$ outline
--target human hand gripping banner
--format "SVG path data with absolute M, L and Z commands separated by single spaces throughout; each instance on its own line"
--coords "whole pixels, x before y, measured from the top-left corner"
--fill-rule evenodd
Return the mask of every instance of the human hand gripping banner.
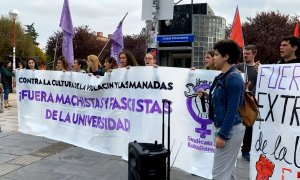
M 300 133 L 299 129 L 300 90 L 300 65 L 296 64 L 286 64 L 282 65 L 263 65 L 259 67 L 259 70 L 256 87 L 256 95 L 259 105 L 262 122 L 257 120 L 253 130 L 253 136 L 252 140 L 250 168 L 251 175 L 251 179 L 262 180 L 279 180 L 295 180 L 300 179 L 300 158 L 299 141 Z
M 160 67 L 156 68 L 150 67 L 132 67 L 128 69 L 116 69 L 111 73 L 99 78 L 82 73 L 69 72 L 18 70 L 16 75 L 17 83 L 18 107 L 19 131 L 29 134 L 50 138 L 102 153 L 121 156 L 127 160 L 128 143 L 133 141 L 154 143 L 155 139 L 161 144 L 161 130 L 163 108 L 162 99 L 172 100 L 171 111 L 171 145 L 173 145 L 171 157 L 172 164 L 178 151 L 174 166 L 191 173 L 207 178 L 211 178 L 214 148 L 212 128 L 212 122 L 208 118 L 208 100 L 198 98 L 195 93 L 201 90 L 208 90 L 214 78 L 220 72 L 205 70 L 192 70 L 181 68 Z

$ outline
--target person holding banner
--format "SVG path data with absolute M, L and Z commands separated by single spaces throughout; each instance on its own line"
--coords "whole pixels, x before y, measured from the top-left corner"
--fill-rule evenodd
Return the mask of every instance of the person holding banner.
M 23 61 L 19 61 L 18 64 L 18 69 L 22 69 L 26 68 L 25 62 Z
M 145 56 L 144 61 L 145 61 L 145 65 L 148 66 L 158 67 L 158 65 L 156 63 L 156 56 L 155 55 L 151 53 L 147 53 Z
M 294 36 L 290 36 L 288 37 L 284 37 L 282 40 L 280 47 L 280 54 L 283 59 L 278 62 L 278 64 L 295 63 L 300 63 L 300 57 L 299 59 L 300 51 L 300 39 Z
M 204 57 L 204 68 L 208 70 L 216 70 L 214 63 L 213 58 L 215 54 L 216 53 L 212 50 L 208 51 L 207 51 Z
M 67 60 L 63 57 L 61 57 L 57 60 L 56 69 L 58 71 L 68 71 L 68 64 Z
M 255 57 L 257 53 L 257 47 L 254 45 L 246 45 L 243 52 L 244 58 L 244 63 L 237 64 L 236 67 L 241 72 L 246 74 L 245 81 L 249 83 L 248 90 L 255 94 L 255 91 L 257 79 L 257 75 L 258 73 L 255 67 Z M 250 152 L 251 148 L 252 138 L 253 127 L 246 127 L 242 148 L 242 157 L 246 159 L 248 161 L 250 161 Z M 244 72 L 247 71 L 247 73 Z
M 131 66 L 138 66 L 137 60 L 135 58 L 129 51 L 125 50 L 123 50 L 119 55 L 119 62 L 120 60 L 119 68 L 123 68 L 124 67 L 129 68 Z
M 104 65 L 107 72 L 111 72 L 113 70 L 111 69 L 116 69 L 118 67 L 117 64 L 116 59 L 113 57 L 107 57 L 106 59 L 105 57 Z
M 215 130 L 215 151 L 212 175 L 214 180 L 223 180 L 236 179 L 235 170 L 236 159 L 243 139 L 245 129 L 241 122 L 241 117 L 237 109 L 243 105 L 244 83 L 242 78 L 235 65 L 239 60 L 241 52 L 237 43 L 228 39 L 226 40 L 221 40 L 214 45 L 215 54 L 213 59 L 216 69 L 223 71 L 214 80 L 209 93 L 209 118 L 214 122 Z M 200 96 L 207 94 L 203 90 L 199 95 Z
M 73 65 L 73 70 L 71 71 L 75 72 L 86 73 L 85 70 L 81 69 L 84 68 L 85 68 L 86 64 L 86 63 L 83 59 L 79 58 L 77 58 L 76 60 L 75 58 Z
M 209 70 L 216 70 L 216 68 L 214 64 L 214 60 L 213 59 L 215 52 L 214 50 L 209 50 L 211 51 L 207 51 L 203 59 L 204 63 L 204 69 Z M 189 68 L 192 70 L 196 70 L 196 68 L 194 67 Z
M 30 58 L 31 59 L 27 59 L 26 65 L 26 69 L 37 70 L 39 69 L 35 60 Z
M 91 55 L 87 56 L 87 73 L 88 71 L 89 75 L 100 76 L 104 76 L 104 71 L 102 65 L 100 63 L 99 58 L 95 55 Z

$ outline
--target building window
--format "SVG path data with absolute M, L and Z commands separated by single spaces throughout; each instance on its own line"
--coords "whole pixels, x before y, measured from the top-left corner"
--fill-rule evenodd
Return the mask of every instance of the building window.
M 208 50 L 212 50 L 214 44 L 218 41 L 225 38 L 225 19 L 220 17 L 215 16 L 207 15 L 194 14 L 193 16 L 194 22 L 199 22 L 199 24 L 194 23 L 194 28 L 193 30 L 195 38 L 194 41 L 194 45 L 192 66 L 199 68 L 203 68 L 203 58 L 205 54 Z

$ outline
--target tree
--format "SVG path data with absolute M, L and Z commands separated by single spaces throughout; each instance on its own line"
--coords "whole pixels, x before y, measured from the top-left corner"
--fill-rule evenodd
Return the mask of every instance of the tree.
M 45 53 L 37 46 L 34 46 L 34 49 L 33 56 L 38 57 L 38 58 L 40 62 L 41 63 L 45 63 L 46 57 Z
M 248 17 L 246 22 L 242 25 L 243 29 L 243 33 L 245 45 L 252 44 L 256 45 L 258 49 L 258 53 L 256 59 L 263 63 L 269 63 L 267 64 L 277 63 L 280 57 L 279 47 L 283 37 L 293 35 L 294 26 L 297 19 L 296 17 L 291 17 L 288 15 L 281 14 L 278 10 L 277 12 L 272 11 L 270 12 L 263 12 L 257 13 L 254 18 Z
M 85 58 L 89 55 L 92 54 L 99 56 L 98 55 L 104 46 L 106 42 L 98 40 L 97 37 L 96 32 L 92 31 L 91 30 L 88 26 L 81 26 L 75 28 L 75 35 L 73 43 L 74 43 L 74 57 Z M 105 52 L 100 58 L 104 56 Z
M 13 42 L 12 41 L 12 26 L 13 26 L 12 22 L 8 17 L 2 16 L 1 15 L 0 22 L 0 59 L 4 59 L 4 60 L 12 57 Z M 19 22 L 16 22 L 16 60 L 25 59 L 33 55 L 34 49 L 34 45 L 31 37 L 27 36 L 24 31 Z
M 55 56 L 58 57 L 62 55 L 61 47 L 62 41 L 62 31 L 56 31 L 55 33 L 48 38 L 46 48 L 46 53 L 47 57 L 46 61 L 51 62 L 54 60 Z
M 25 31 L 27 35 L 29 35 L 32 39 L 35 45 L 39 45 L 40 44 L 36 42 L 36 40 L 39 35 L 36 31 L 34 27 L 34 23 L 30 24 L 32 25 L 25 25 L 26 27 Z
M 98 55 L 103 48 L 103 51 L 99 59 L 103 64 L 105 58 L 110 56 L 110 43 L 108 43 L 104 50 L 105 45 L 107 41 L 102 40 L 97 37 L 96 32 L 92 31 L 88 26 L 80 26 L 74 28 L 75 36 L 73 40 L 74 52 L 74 58 L 81 58 L 86 59 L 87 55 L 93 54 Z M 131 35 L 133 36 L 128 35 L 124 37 L 124 43 L 125 49 L 129 50 L 139 60 L 143 60 L 146 50 L 146 40 L 145 35 L 141 34 L 137 35 Z M 46 47 L 47 59 L 48 62 L 52 62 L 54 58 L 55 52 L 56 49 L 56 57 L 62 56 L 61 46 L 62 42 L 62 32 L 57 30 L 53 35 L 49 37 Z M 57 47 L 55 46 L 57 42 Z
M 75 36 L 73 40 L 74 52 L 74 58 L 82 58 L 86 59 L 87 55 L 93 54 L 98 55 L 98 54 L 105 44 L 106 43 L 98 40 L 95 32 L 91 30 L 88 26 L 80 26 L 74 28 L 75 34 Z M 49 58 L 53 60 L 55 55 L 55 49 L 56 51 L 56 57 L 62 56 L 62 51 L 61 47 L 62 43 L 62 33 L 61 31 L 57 31 L 51 36 L 49 38 L 47 42 L 46 48 L 46 52 L 49 57 Z
M 144 61 L 144 57 L 146 53 L 146 36 L 142 33 L 138 35 L 131 35 L 133 36 L 128 35 L 124 37 L 124 48 L 131 52 L 139 63 L 140 64 L 144 64 L 143 61 Z

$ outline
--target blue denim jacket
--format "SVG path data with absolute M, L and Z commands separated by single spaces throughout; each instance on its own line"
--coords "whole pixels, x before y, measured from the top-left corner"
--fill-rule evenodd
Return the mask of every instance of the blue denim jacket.
M 221 130 L 217 134 L 219 137 L 225 140 L 230 138 L 228 136 L 231 129 L 234 125 L 241 123 L 241 118 L 238 112 L 238 108 L 242 105 L 243 101 L 244 89 L 244 83 L 242 78 L 240 74 L 237 70 L 233 65 L 228 71 L 217 76 L 214 80 L 212 85 L 210 89 L 209 100 L 210 101 L 209 108 L 210 109 L 209 114 L 209 118 L 213 121 L 215 126 Z

